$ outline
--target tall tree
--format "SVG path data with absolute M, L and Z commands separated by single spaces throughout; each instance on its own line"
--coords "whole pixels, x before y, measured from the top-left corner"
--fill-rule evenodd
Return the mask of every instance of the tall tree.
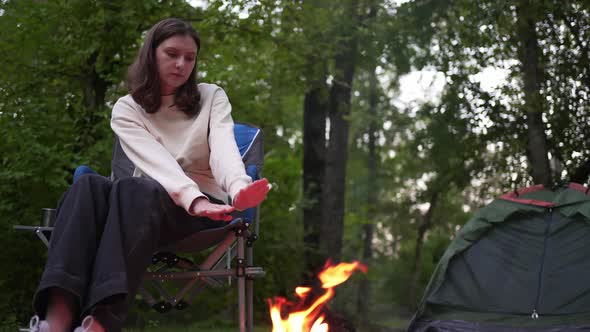
M 358 10 L 359 4 L 357 0 L 346 0 L 333 10 L 341 12 L 341 18 L 340 35 L 336 38 L 341 41 L 335 51 L 334 60 L 334 73 L 329 98 L 329 138 L 326 156 L 326 168 L 323 195 L 323 218 L 320 231 L 320 248 L 322 255 L 335 261 L 340 261 L 342 248 L 344 225 L 344 203 L 346 182 L 346 167 L 348 152 L 348 138 L 351 91 L 356 62 L 357 48 L 357 41 L 356 34 L 360 21 Z
M 433 189 L 428 202 L 428 209 L 420 219 L 418 226 L 416 238 L 414 259 L 414 263 L 412 267 L 411 276 L 409 287 L 409 297 L 410 303 L 417 303 L 419 294 L 420 284 L 422 276 L 422 262 L 423 250 L 426 233 L 432 226 L 434 216 L 433 216 L 436 206 L 438 203 L 438 198 L 440 194 L 439 189 Z
M 368 38 L 372 41 L 366 46 L 367 50 L 369 82 L 368 91 L 368 107 L 367 111 L 368 119 L 367 135 L 368 133 L 367 152 L 367 175 L 366 179 L 367 185 L 367 210 L 366 220 L 362 227 L 362 236 L 363 240 L 362 251 L 362 262 L 368 266 L 371 266 L 373 258 L 373 238 L 375 219 L 377 216 L 379 185 L 377 181 L 378 173 L 377 174 L 379 156 L 377 150 L 378 124 L 379 124 L 377 111 L 379 94 L 379 90 L 377 75 L 378 54 L 381 53 L 377 42 L 372 40 L 375 38 Z M 359 313 L 362 326 L 369 326 L 369 311 L 371 299 L 371 282 L 368 277 L 363 276 L 360 282 L 359 287 L 357 309 Z M 368 36 L 376 36 L 376 18 L 378 9 L 378 5 L 377 1 L 371 1 L 368 6 L 369 10 L 367 17 Z
M 537 22 L 537 18 L 541 13 L 542 7 L 537 1 L 523 0 L 519 0 L 517 10 L 518 39 L 520 43 L 519 48 L 519 57 L 521 62 L 523 83 L 524 101 L 524 113 L 526 118 L 528 138 L 527 145 L 527 150 L 532 172 L 533 183 L 542 184 L 549 187 L 551 183 L 551 171 L 549 165 L 548 151 L 545 132 L 545 125 L 543 122 L 544 104 L 542 101 L 541 90 L 543 79 L 543 72 L 539 65 L 540 55 L 540 50 L 536 30 Z
M 330 35 L 330 27 L 326 25 L 330 14 L 326 7 L 321 6 L 311 1 L 303 1 L 302 12 L 303 19 L 302 23 L 308 47 L 303 50 L 307 60 L 304 70 L 307 86 L 304 97 L 303 118 L 303 201 L 302 205 L 303 215 L 305 254 L 305 262 L 304 279 L 306 283 L 312 281 L 323 265 L 326 258 L 319 254 L 320 242 L 320 228 L 322 223 L 323 193 L 326 168 L 326 127 L 329 103 L 328 99 L 329 88 L 326 82 L 328 74 L 329 46 L 326 35 Z
M 379 157 L 376 144 L 378 134 L 377 125 L 377 112 L 378 92 L 376 70 L 376 65 L 372 69 L 369 73 L 369 98 L 368 109 L 369 121 L 368 132 L 367 179 L 367 219 L 363 226 L 363 241 L 362 260 L 364 264 L 370 266 L 372 262 L 373 250 L 373 241 L 374 225 L 377 214 L 379 185 L 377 181 L 378 174 L 377 170 Z M 362 324 L 367 327 L 369 323 L 369 312 L 371 293 L 371 288 L 370 281 L 367 277 L 363 277 L 360 282 L 358 297 L 358 310 Z
M 319 251 L 319 244 L 320 226 L 322 222 L 322 209 L 323 205 L 322 188 L 325 177 L 326 133 L 326 118 L 328 105 L 327 100 L 327 88 L 324 75 L 319 75 L 319 79 L 314 79 L 304 97 L 303 144 L 303 190 L 304 194 L 303 211 L 305 254 L 305 269 L 306 279 L 312 278 L 323 263 Z M 317 62 L 311 61 L 310 66 Z

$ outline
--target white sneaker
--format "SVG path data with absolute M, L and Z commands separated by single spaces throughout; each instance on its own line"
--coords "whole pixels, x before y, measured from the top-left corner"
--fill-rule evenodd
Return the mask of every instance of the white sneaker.
M 92 316 L 86 316 L 82 322 L 81 326 L 77 327 L 73 332 L 85 332 L 90 331 L 90 329 L 92 325 L 94 322 L 94 320 Z
M 39 317 L 36 315 L 31 318 L 29 325 L 29 328 L 23 328 L 19 329 L 19 331 L 26 332 L 50 332 L 50 330 L 49 325 L 47 321 L 40 321 Z

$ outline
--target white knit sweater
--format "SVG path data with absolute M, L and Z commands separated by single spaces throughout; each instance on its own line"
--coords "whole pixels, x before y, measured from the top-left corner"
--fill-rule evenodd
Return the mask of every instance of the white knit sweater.
M 201 94 L 201 106 L 198 116 L 188 116 L 174 106 L 170 107 L 172 100 L 164 100 L 158 112 L 149 114 L 129 95 L 120 98 L 112 109 L 111 128 L 119 138 L 124 152 L 136 167 L 134 176 L 146 176 L 160 183 L 167 191 L 175 203 L 190 213 L 189 209 L 195 198 L 204 196 L 204 192 L 227 203 L 229 194 L 232 200 L 239 190 L 250 184 L 251 180 L 246 174 L 234 137 L 230 103 L 224 90 L 213 84 L 201 84 L 197 85 Z

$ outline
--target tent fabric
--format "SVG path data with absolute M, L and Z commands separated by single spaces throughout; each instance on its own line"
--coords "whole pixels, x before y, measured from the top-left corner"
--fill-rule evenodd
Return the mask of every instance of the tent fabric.
M 464 322 L 464 329 L 472 324 L 485 322 L 511 326 L 532 326 L 538 328 L 590 325 L 590 197 L 586 193 L 586 187 L 572 183 L 569 187 L 549 191 L 540 186 L 505 195 L 476 212 L 458 233 L 443 255 L 433 274 L 409 331 L 422 331 L 416 326 L 440 326 L 458 326 Z M 448 331 L 463 331 L 460 329 L 448 329 Z M 533 314 L 539 315 L 538 319 L 533 319 Z
M 414 331 L 427 332 L 471 332 L 475 331 L 482 332 L 565 332 L 569 331 L 573 332 L 580 331 L 590 331 L 590 325 L 582 325 L 578 326 L 566 325 L 546 328 L 530 327 L 517 327 L 505 325 L 491 325 L 483 323 L 458 320 L 425 320 L 416 323 L 413 325 Z

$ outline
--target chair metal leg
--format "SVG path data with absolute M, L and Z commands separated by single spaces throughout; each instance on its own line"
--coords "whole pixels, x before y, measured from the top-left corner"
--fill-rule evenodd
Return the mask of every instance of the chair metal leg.
M 199 265 L 200 270 L 208 270 L 225 254 L 226 250 L 225 248 L 229 247 L 236 237 L 233 236 L 227 236 L 214 250 L 207 258 L 204 262 Z
M 50 245 L 49 241 L 45 235 L 40 228 L 35 231 L 36 234 L 46 246 L 48 249 Z
M 143 285 L 141 285 L 138 289 L 138 293 L 143 297 L 144 301 L 145 301 L 151 306 L 153 306 L 156 302 L 155 298 L 147 291 Z
M 251 278 L 246 278 L 245 284 L 246 283 L 245 289 L 246 287 L 246 307 L 247 311 L 246 316 L 246 328 L 247 332 L 252 332 L 253 330 L 253 279 Z
M 241 234 L 238 234 L 237 241 L 237 268 L 238 290 L 238 298 L 239 320 L 239 332 L 246 332 L 246 287 L 245 283 L 246 279 L 245 270 L 245 240 L 242 232 Z
M 246 328 L 247 332 L 253 332 L 253 281 L 254 283 L 253 277 L 247 275 L 246 280 L 246 307 L 247 311 L 246 316 L 247 321 Z M 253 253 L 252 242 L 248 239 L 246 247 L 246 262 L 248 267 L 253 266 Z

